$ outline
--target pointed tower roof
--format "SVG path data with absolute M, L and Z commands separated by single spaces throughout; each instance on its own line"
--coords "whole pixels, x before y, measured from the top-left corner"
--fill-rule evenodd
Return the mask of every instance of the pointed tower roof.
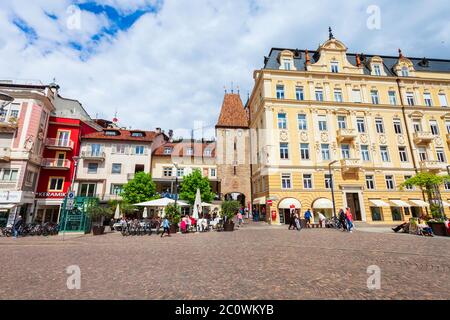
M 230 94 L 226 93 L 223 102 L 220 115 L 217 123 L 215 128 L 249 128 L 248 117 L 239 94 Z

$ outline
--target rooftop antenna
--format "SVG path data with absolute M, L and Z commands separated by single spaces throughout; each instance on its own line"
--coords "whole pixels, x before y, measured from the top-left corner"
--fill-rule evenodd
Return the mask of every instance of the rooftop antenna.
M 226 86 L 223 87 L 224 89 L 225 94 L 227 94 L 227 90 Z
M 233 82 L 231 82 L 231 92 L 233 95 L 234 91 Z

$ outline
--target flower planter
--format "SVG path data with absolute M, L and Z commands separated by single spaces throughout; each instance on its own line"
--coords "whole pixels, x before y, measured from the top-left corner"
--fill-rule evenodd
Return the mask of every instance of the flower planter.
M 170 228 L 170 233 L 173 234 L 177 233 L 178 231 L 178 226 L 174 224 L 171 224 L 169 230 Z
M 235 231 L 234 230 L 234 226 L 235 226 L 234 222 L 230 222 L 232 223 L 228 223 L 224 224 L 224 231 L 229 232 Z
M 105 230 L 105 227 L 103 226 L 93 226 L 92 231 L 94 236 L 99 235 L 103 235 Z
M 448 236 L 446 228 L 444 223 L 434 222 L 429 222 L 428 224 L 431 228 L 433 232 L 434 235 L 439 236 Z

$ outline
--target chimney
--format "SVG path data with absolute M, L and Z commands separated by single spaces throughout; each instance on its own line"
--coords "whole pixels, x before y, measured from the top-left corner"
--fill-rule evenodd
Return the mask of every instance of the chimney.
M 398 49 L 399 55 L 399 59 L 402 59 L 404 57 L 402 53 L 402 50 L 400 49 Z
M 157 134 L 161 134 L 161 128 L 156 128 L 156 132 Z
M 309 52 L 306 48 L 305 53 L 305 66 L 310 64 L 310 59 Z

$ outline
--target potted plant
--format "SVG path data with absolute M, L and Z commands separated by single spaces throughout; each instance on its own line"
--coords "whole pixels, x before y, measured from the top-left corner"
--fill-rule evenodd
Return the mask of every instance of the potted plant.
M 226 216 L 226 221 L 224 224 L 224 231 L 228 231 L 229 232 L 234 231 L 234 223 L 233 219 L 236 214 L 239 210 L 241 206 L 241 204 L 237 201 L 232 200 L 234 201 L 224 201 L 222 204 L 222 213 L 225 218 Z
M 445 225 L 445 221 L 442 219 L 434 218 L 427 221 L 428 226 L 429 225 L 432 230 L 434 235 L 439 236 L 448 236 L 447 231 L 447 229 Z
M 165 211 L 166 216 L 168 219 L 170 223 L 170 232 L 175 234 L 178 230 L 178 224 L 180 223 L 181 219 L 181 208 L 177 205 L 176 207 L 175 204 L 170 204 L 166 206 Z
M 108 207 L 96 206 L 92 206 L 87 209 L 87 214 L 91 220 L 93 225 L 92 227 L 93 235 L 100 235 L 104 234 L 105 227 L 103 224 L 104 219 L 106 218 L 110 218 L 114 215 L 113 214 L 112 210 Z

